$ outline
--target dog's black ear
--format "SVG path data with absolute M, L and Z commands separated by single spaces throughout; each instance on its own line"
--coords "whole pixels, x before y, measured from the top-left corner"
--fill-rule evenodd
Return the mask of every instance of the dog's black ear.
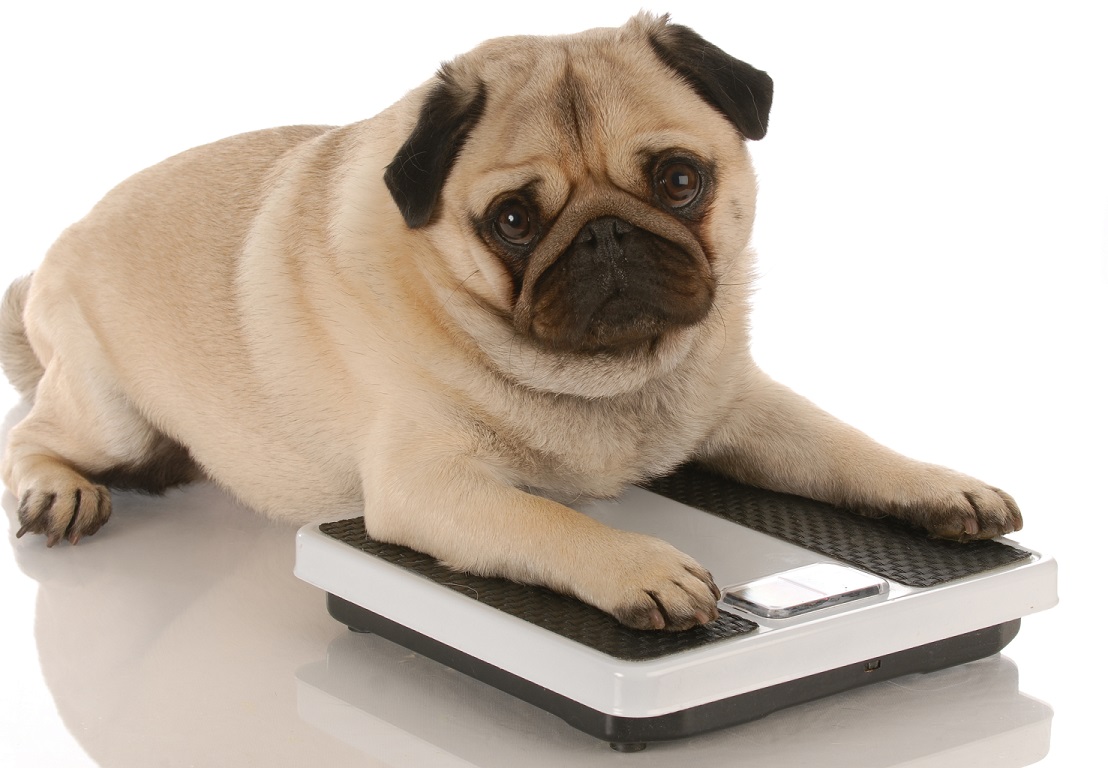
M 768 74 L 731 56 L 705 39 L 688 27 L 669 24 L 652 33 L 649 39 L 654 51 L 664 63 L 684 77 L 700 96 L 717 109 L 748 139 L 758 140 L 766 135 L 770 107 L 772 102 L 773 82 Z
M 409 227 L 418 229 L 431 221 L 439 195 L 457 156 L 472 128 L 480 118 L 485 105 L 485 90 L 483 84 L 475 88 L 463 87 L 444 67 L 422 106 L 415 128 L 387 168 L 384 175 L 386 185 Z

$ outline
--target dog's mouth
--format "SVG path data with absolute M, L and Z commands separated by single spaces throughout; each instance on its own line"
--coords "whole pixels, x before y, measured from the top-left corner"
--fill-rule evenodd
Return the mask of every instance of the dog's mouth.
M 539 345 L 560 352 L 625 355 L 652 350 L 666 334 L 700 323 L 710 310 L 716 289 L 710 264 L 698 241 L 685 226 L 632 198 L 612 205 L 610 197 L 605 206 L 583 204 L 559 217 L 558 223 L 536 250 L 526 272 L 513 319 L 517 329 Z

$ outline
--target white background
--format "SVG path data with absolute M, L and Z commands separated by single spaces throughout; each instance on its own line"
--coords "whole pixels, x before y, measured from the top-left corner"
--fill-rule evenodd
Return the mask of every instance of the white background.
M 122 178 L 179 150 L 246 130 L 285 123 L 347 123 L 375 114 L 432 73 L 438 63 L 490 36 L 520 33 L 556 33 L 619 24 L 642 6 L 664 12 L 775 77 L 776 93 L 767 139 L 752 145 L 762 187 L 755 241 L 762 260 L 753 326 L 756 356 L 768 371 L 834 413 L 903 452 L 974 474 L 1013 493 L 1028 523 L 1018 540 L 1057 557 L 1061 565 L 1061 606 L 1031 619 L 1006 654 L 1019 667 L 1019 689 L 1054 709 L 1048 765 L 1082 765 L 1102 750 L 1103 644 L 1092 618 L 1102 610 L 1105 431 L 1108 246 L 1108 23 L 1099 3 L 719 3 L 559 2 L 552 4 L 468 3 L 439 8 L 421 4 L 299 3 L 78 4 L 8 3 L 0 13 L 0 283 L 31 270 L 56 236 Z M 14 499 L 4 495 L 10 545 L 0 548 L 0 671 L 0 765 L 298 765 L 312 755 L 323 764 L 432 764 L 408 753 L 402 734 L 353 747 L 301 722 L 283 664 L 320 656 L 341 628 L 328 622 L 312 592 L 286 580 L 292 531 L 257 520 L 209 487 L 200 487 L 162 499 L 123 498 L 112 523 L 92 540 L 46 552 L 40 537 L 14 540 Z M 212 701 L 151 693 L 154 679 L 196 678 L 202 652 Z M 282 660 L 241 675 L 223 661 L 230 656 Z M 562 761 L 557 743 L 538 738 L 531 761 Z M 999 747 L 973 764 L 1020 765 L 1022 758 Z M 698 744 L 667 746 L 667 760 L 694 760 Z M 232 611 L 228 589 L 247 589 L 250 611 Z M 927 743 L 930 734 L 907 721 L 897 737 Z M 226 529 L 251 555 L 211 544 Z M 2 412 L 17 405 L 16 394 L 0 384 Z M 141 538 L 160 524 L 178 538 Z M 132 556 L 127 538 L 142 539 L 145 554 Z M 443 765 L 469 764 L 442 752 Z M 263 543 L 275 554 L 257 562 Z

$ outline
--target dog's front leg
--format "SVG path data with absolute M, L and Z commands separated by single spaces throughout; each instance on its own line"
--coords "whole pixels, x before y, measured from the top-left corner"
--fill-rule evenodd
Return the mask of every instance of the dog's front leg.
M 760 371 L 755 371 L 720 429 L 706 442 L 697 458 L 711 467 L 749 484 L 821 500 L 873 516 L 895 516 L 922 527 L 934 535 L 954 539 L 990 538 L 1020 529 L 1023 521 L 1015 501 L 1005 492 L 950 469 L 909 459 L 883 446 L 825 412 Z
M 660 539 L 608 527 L 573 509 L 513 487 L 496 468 L 473 456 L 439 449 L 429 456 L 425 440 L 420 450 L 379 452 L 369 463 L 365 476 L 365 522 L 369 537 L 418 549 L 457 569 L 545 586 L 574 596 L 613 615 L 619 621 L 634 628 L 681 630 L 716 619 L 719 593 L 708 572 L 688 556 Z

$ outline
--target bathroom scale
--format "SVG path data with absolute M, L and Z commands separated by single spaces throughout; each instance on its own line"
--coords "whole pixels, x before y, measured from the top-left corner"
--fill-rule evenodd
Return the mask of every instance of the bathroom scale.
M 1023 617 L 1057 603 L 1056 561 L 1006 538 L 966 543 L 938 540 L 895 520 L 864 518 L 816 501 L 745 486 L 692 465 L 623 493 L 618 499 L 593 502 L 575 508 L 611 526 L 658 536 L 690 555 L 711 571 L 722 595 L 718 620 L 684 632 L 633 630 L 587 604 L 544 588 L 450 570 L 425 553 L 368 539 L 360 517 L 302 527 L 297 536 L 295 575 L 325 591 L 329 613 L 356 632 L 371 632 L 531 703 L 623 752 L 753 720 L 782 708 L 901 675 L 942 669 L 996 654 L 1015 637 Z

